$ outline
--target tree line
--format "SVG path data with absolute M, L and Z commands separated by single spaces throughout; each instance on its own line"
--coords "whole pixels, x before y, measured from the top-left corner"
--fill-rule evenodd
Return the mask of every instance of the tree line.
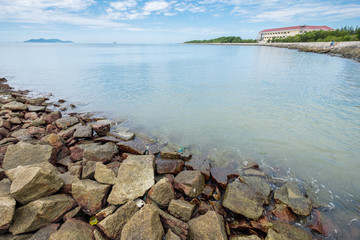
M 321 30 L 303 33 L 304 34 L 299 34 L 294 36 L 290 36 L 286 38 L 275 38 L 271 40 L 269 38 L 268 42 L 278 43 L 279 42 L 329 42 L 333 41 L 337 42 L 348 41 L 360 41 L 360 27 L 346 26 L 332 31 L 327 31 Z
M 221 37 L 213 39 L 207 40 L 195 40 L 184 42 L 187 43 L 255 43 L 258 41 L 251 39 L 242 39 L 241 37 L 237 36 L 230 36 L 228 37 Z

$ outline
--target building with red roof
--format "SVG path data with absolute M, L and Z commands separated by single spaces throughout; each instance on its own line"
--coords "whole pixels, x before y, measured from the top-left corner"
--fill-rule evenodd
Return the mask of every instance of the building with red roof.
M 280 28 L 266 29 L 259 32 L 258 37 L 258 41 L 261 42 L 266 42 L 270 41 L 275 38 L 285 38 L 290 36 L 294 36 L 298 34 L 302 34 L 308 32 L 321 30 L 328 31 L 333 31 L 335 30 L 327 26 L 311 26 L 303 25 L 301 26 L 296 26 Z

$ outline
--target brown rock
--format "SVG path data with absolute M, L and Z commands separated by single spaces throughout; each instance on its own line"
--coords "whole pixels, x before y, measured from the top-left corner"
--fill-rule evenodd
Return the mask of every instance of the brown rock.
M 10 192 L 11 196 L 23 205 L 40 198 L 46 197 L 51 195 L 56 192 L 62 187 L 64 183 L 61 178 L 57 174 L 55 168 L 49 163 L 44 163 L 40 164 L 30 165 L 24 167 L 19 165 L 17 168 L 9 170 L 13 176 Z
M 118 175 L 115 181 L 115 185 L 114 185 L 110 194 L 107 201 L 111 204 L 122 204 L 130 200 L 135 199 L 144 195 L 146 191 L 152 187 L 155 183 L 154 176 L 154 156 L 152 155 L 136 156 L 138 155 L 129 155 L 124 161 L 121 165 L 118 171 Z
M 83 179 L 93 179 L 95 174 L 96 166 L 97 162 L 95 161 L 91 161 L 85 160 L 81 163 L 83 164 L 82 168 L 82 172 L 81 177 Z
M 4 109 L 8 109 L 14 111 L 25 111 L 27 110 L 27 106 L 24 104 L 20 102 L 14 101 L 8 103 L 3 105 L 2 108 Z
M 100 210 L 101 210 L 105 200 L 105 197 L 110 187 L 109 185 L 100 184 L 95 181 L 90 180 L 78 180 L 72 183 L 72 195 L 74 199 L 75 199 L 79 206 L 82 206 L 84 212 L 91 216 L 95 214 Z
M 82 159 L 83 157 L 83 151 L 85 150 L 76 146 L 72 147 L 70 147 L 71 154 L 70 155 L 71 160 L 75 162 L 76 161 L 78 161 Z
M 64 129 L 72 126 L 78 123 L 79 123 L 79 121 L 77 117 L 62 117 L 64 118 L 60 118 L 55 121 L 57 127 L 61 129 Z
M 8 196 L 3 196 L 5 197 L 0 197 L 0 231 L 5 229 L 9 228 L 10 225 L 13 219 L 14 214 L 15 210 L 16 202 L 12 197 Z
M 101 221 L 96 225 L 105 233 L 105 234 L 108 238 L 115 239 L 119 238 L 122 230 L 124 226 L 132 217 L 138 210 L 138 208 L 134 202 L 134 201 L 130 200 L 129 202 L 122 206 L 113 214 L 112 214 Z
M 148 193 L 148 197 L 153 201 L 161 208 L 167 207 L 169 205 L 170 201 L 174 199 L 175 197 L 175 193 L 172 185 L 168 179 L 167 178 L 163 178 L 155 184 L 149 191 Z
M 91 126 L 97 134 L 97 135 L 103 137 L 101 136 L 106 136 L 110 129 L 111 122 L 107 120 L 101 120 L 91 124 Z
M 117 143 L 122 141 L 112 136 L 106 136 L 104 137 L 100 137 L 95 139 L 94 142 L 104 143 L 111 142 L 116 144 Z
M 11 128 L 11 123 L 8 121 L 2 118 L 0 118 L 0 128 L 4 128 L 10 130 Z
M 140 140 L 134 139 L 136 140 L 128 141 L 121 141 L 116 144 L 121 151 L 124 152 L 132 154 L 141 155 L 145 153 L 146 149 L 146 147 L 144 143 Z
M 320 233 L 326 237 L 330 236 L 330 235 L 335 233 L 336 226 L 335 225 L 331 220 L 331 219 L 326 217 L 323 213 L 318 210 L 315 210 L 312 215 L 313 217 L 312 221 L 309 226 L 312 229 Z
M 261 238 L 255 235 L 232 235 L 230 238 L 230 240 L 261 240 Z
M 70 219 L 64 223 L 58 231 L 54 233 L 50 236 L 49 240 L 63 240 L 65 239 L 78 240 L 93 239 L 93 229 L 90 224 L 84 222 L 76 219 Z
M 276 222 L 273 228 L 269 229 L 268 233 L 265 239 L 266 240 L 293 240 L 311 240 L 312 238 L 311 236 L 302 230 L 299 229 L 288 224 L 279 222 Z
M 174 180 L 174 186 L 176 189 L 183 190 L 186 195 L 192 197 L 197 197 L 203 190 L 205 186 L 205 181 L 203 175 L 199 172 L 201 171 L 183 171 L 178 174 Z
M 286 206 L 288 205 L 282 204 L 276 204 L 275 207 L 275 209 L 270 212 L 281 221 L 287 222 L 291 222 L 297 219 L 296 215 Z
M 183 170 L 184 165 L 184 161 L 180 160 L 173 160 L 157 159 L 156 162 L 156 169 L 158 174 L 177 173 L 178 173 Z
M 199 206 L 198 211 L 201 215 L 203 215 L 209 211 L 213 210 L 211 206 L 212 205 L 207 204 L 207 203 L 202 201 Z
M 89 126 L 78 126 L 75 131 L 73 137 L 76 138 L 91 138 L 93 134 L 92 132 L 92 128 Z
M 72 173 L 67 172 L 63 174 L 60 174 L 59 177 L 64 181 L 64 185 L 62 189 L 61 190 L 62 193 L 65 193 L 70 194 L 71 192 L 72 184 L 75 180 L 80 179 L 76 176 L 71 174 Z
M 11 183 L 9 179 L 8 178 L 4 178 L 4 179 L 0 181 L 0 197 L 9 196 L 10 196 L 10 189 Z
M 234 229 L 242 231 L 244 230 L 244 231 L 252 228 L 253 227 L 249 225 L 245 219 L 241 219 L 233 221 L 229 224 L 230 229 Z
M 46 106 L 39 106 L 31 105 L 27 105 L 29 113 L 30 112 L 44 112 L 46 110 Z
M 50 124 L 54 122 L 60 118 L 61 118 L 62 114 L 61 116 L 61 112 L 57 111 L 53 111 L 55 112 L 52 112 L 43 116 L 43 120 L 47 123 L 45 124 Z
M 266 176 L 265 173 L 262 172 L 258 170 L 254 169 L 246 169 L 245 171 L 244 169 L 244 173 L 245 175 L 260 176 L 264 177 Z
M 190 220 L 195 208 L 195 205 L 189 203 L 189 202 L 182 200 L 172 200 L 169 205 L 168 210 L 170 214 L 183 221 L 186 222 Z
M 195 218 L 193 219 L 188 222 L 189 226 L 189 234 L 191 239 L 196 240 L 219 240 L 223 239 L 225 240 L 228 238 L 227 237 L 224 225 L 224 220 L 222 216 L 213 211 L 210 211 L 204 215 L 199 216 L 201 217 Z
M 118 153 L 118 150 L 115 144 L 113 143 L 105 143 L 107 144 L 95 146 L 86 148 L 83 153 L 83 157 L 88 160 L 93 161 L 100 161 L 105 162 L 110 161 L 113 157 L 114 155 Z
M 115 205 L 111 205 L 107 207 L 108 208 L 103 209 L 96 214 L 95 216 L 98 221 L 100 221 L 114 213 L 117 208 Z
M 271 222 L 269 222 L 268 218 L 265 216 L 261 217 L 259 220 L 255 221 L 252 221 L 250 222 L 251 226 L 257 229 L 259 229 L 259 230 L 267 233 L 269 229 L 273 227 L 273 223 Z
M 35 112 L 29 112 L 25 113 L 25 119 L 27 119 L 34 120 L 38 118 L 37 113 Z
M 150 206 L 146 205 L 139 211 L 135 213 L 132 217 L 125 225 L 121 233 L 121 240 L 162 240 L 164 235 L 164 230 L 162 225 L 160 219 L 158 212 L 153 210 Z
M 206 184 L 204 189 L 202 193 L 203 195 L 206 199 L 210 199 L 215 189 L 216 188 L 210 185 Z
M 180 159 L 186 161 L 190 159 L 191 158 L 191 154 L 186 150 L 185 150 L 181 152 L 166 152 L 162 151 L 161 154 L 160 152 L 161 158 L 166 159 Z
M 239 173 L 234 168 L 229 166 L 230 167 L 223 168 L 219 167 L 215 167 L 211 169 L 211 177 L 215 182 L 221 186 L 221 187 L 226 188 L 228 181 L 229 178 L 234 178 L 239 176 Z
M 11 233 L 16 235 L 22 233 L 34 231 L 44 227 L 51 223 L 56 221 L 61 218 L 62 215 L 69 210 L 74 207 L 75 203 L 74 199 L 66 195 L 61 194 L 57 195 L 52 195 L 52 196 L 36 200 L 22 207 L 16 209 L 13 222 L 9 229 Z
M 7 129 L 3 127 L 1 128 L 0 129 L 0 136 L 3 138 L 9 137 L 10 135 L 10 131 Z
M 126 131 L 118 131 L 114 132 L 109 132 L 108 135 L 116 138 L 122 141 L 129 141 L 134 139 L 135 135 L 134 133 Z
M 100 162 L 96 162 L 95 172 L 94 176 L 95 180 L 101 183 L 112 185 L 115 184 L 115 178 L 116 178 L 115 174 L 111 169 L 107 168 L 104 164 Z
M 77 207 L 68 212 L 63 216 L 63 220 L 64 222 L 74 217 L 81 211 L 82 207 L 80 206 Z
M 270 197 L 271 189 L 268 183 L 266 182 L 261 178 L 253 176 L 245 177 L 239 177 L 239 180 L 245 183 L 253 189 L 257 194 L 262 195 L 265 201 L 265 204 L 269 204 L 270 200 Z
M 186 168 L 189 170 L 197 170 L 201 172 L 204 176 L 206 181 L 210 179 L 210 163 L 209 159 L 196 155 L 191 157 L 191 159 L 185 163 Z
M 176 234 L 171 231 L 171 229 L 169 229 L 165 237 L 165 240 L 180 240 L 180 237 L 176 235 Z
M 51 224 L 37 231 L 29 240 L 48 240 L 50 236 L 58 230 L 60 226 L 60 224 L 54 224 L 56 223 L 52 224 Z

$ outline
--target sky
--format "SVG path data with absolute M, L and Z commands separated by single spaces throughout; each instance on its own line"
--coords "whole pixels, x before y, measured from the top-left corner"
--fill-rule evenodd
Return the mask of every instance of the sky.
M 97 0 L 0 0 L 0 42 L 21 42 L 33 38 L 58 38 L 62 40 L 69 40 L 80 43 L 179 43 L 189 40 L 214 38 L 222 36 L 239 36 L 245 39 L 256 38 L 258 32 L 264 29 L 282 27 L 302 25 L 326 25 L 333 28 L 339 28 L 343 26 L 360 26 L 360 0 L 225 0 L 202 0 L 198 1 L 184 0 L 107 0 L 103 1 Z

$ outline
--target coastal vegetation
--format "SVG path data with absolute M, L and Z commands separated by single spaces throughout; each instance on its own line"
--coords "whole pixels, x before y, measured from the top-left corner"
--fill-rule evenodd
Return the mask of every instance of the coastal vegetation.
M 334 31 L 323 31 L 323 30 L 308 32 L 303 34 L 299 34 L 295 36 L 291 36 L 286 38 L 281 38 L 269 40 L 269 42 L 277 43 L 286 42 L 329 42 L 334 41 L 338 42 L 349 41 L 359 41 L 360 39 L 360 27 L 355 27 L 350 26 L 346 27 L 343 27 Z
M 242 39 L 241 37 L 237 36 L 230 36 L 226 37 L 224 36 L 218 38 L 207 40 L 195 40 L 184 42 L 187 43 L 255 43 L 258 41 L 251 39 Z
M 38 39 L 31 39 L 27 41 L 24 42 L 28 43 L 74 43 L 71 41 L 63 41 L 59 39 L 45 39 L 42 38 Z

